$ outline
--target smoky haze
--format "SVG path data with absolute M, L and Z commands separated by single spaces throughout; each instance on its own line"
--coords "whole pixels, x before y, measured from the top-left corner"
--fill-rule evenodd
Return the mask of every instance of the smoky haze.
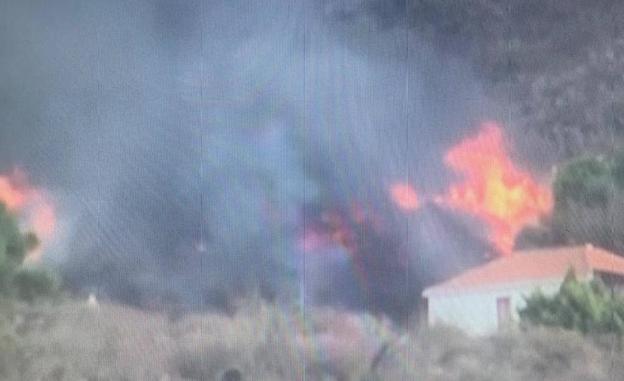
M 141 306 L 176 304 L 186 307 L 221 306 L 231 296 L 258 291 L 268 297 L 293 297 L 299 285 L 314 303 L 332 302 L 397 312 L 418 299 L 417 289 L 480 259 L 486 246 L 474 224 L 431 205 L 406 216 L 388 201 L 388 185 L 408 179 L 425 196 L 442 190 L 450 176 L 443 163 L 443 152 L 474 129 L 481 119 L 495 117 L 493 103 L 482 95 L 480 86 L 463 62 L 433 50 L 413 31 L 407 33 L 392 1 L 386 14 L 397 19 L 390 24 L 359 10 L 362 2 L 284 1 L 109 1 L 103 2 L 6 0 L 0 4 L 0 167 L 5 172 L 16 166 L 28 171 L 33 182 L 49 190 L 57 202 L 60 221 L 59 237 L 44 258 L 61 270 L 68 286 L 78 292 L 95 292 L 108 298 Z M 363 230 L 357 240 L 369 242 L 361 270 L 367 275 L 359 277 L 347 252 L 339 245 L 304 254 L 298 243 L 307 225 L 320 221 L 324 210 L 346 210 L 355 201 L 385 221 L 381 234 Z

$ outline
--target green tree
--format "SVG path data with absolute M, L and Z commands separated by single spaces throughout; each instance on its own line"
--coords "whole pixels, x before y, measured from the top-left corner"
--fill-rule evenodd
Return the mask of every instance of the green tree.
M 553 185 L 555 197 L 555 201 L 560 209 L 565 209 L 571 203 L 575 203 L 589 207 L 606 208 L 615 185 L 613 171 L 614 166 L 611 160 L 607 160 L 601 157 L 583 157 L 572 162 L 564 167 L 558 174 Z
M 591 243 L 624 255 L 624 151 L 612 155 L 586 156 L 569 162 L 558 170 L 553 184 L 554 209 L 551 217 L 542 221 L 539 227 L 527 227 L 519 234 L 516 244 L 517 248 L 537 247 L 558 244 L 569 245 Z
M 624 253 L 624 187 L 624 155 L 619 154 L 610 156 L 587 157 L 575 160 L 564 167 L 558 173 L 553 186 L 555 202 L 552 221 L 553 234 L 566 244 L 580 244 L 589 242 L 620 253 Z
M 35 235 L 31 233 L 21 233 L 16 218 L 7 209 L 4 204 L 0 203 L 0 296 L 7 298 L 15 297 L 29 301 L 33 301 L 40 296 L 50 296 L 58 291 L 58 283 L 54 276 L 45 269 L 25 267 L 23 263 L 28 252 L 36 248 L 38 241 Z
M 526 299 L 526 306 L 518 312 L 522 321 L 531 325 L 537 325 L 575 330 L 587 334 L 596 334 L 615 333 L 621 336 L 624 332 L 624 300 L 621 296 L 610 291 L 600 280 L 596 279 L 589 282 L 583 282 L 576 279 L 574 274 L 571 270 L 566 277 L 558 292 L 552 296 L 546 296 L 539 290 Z

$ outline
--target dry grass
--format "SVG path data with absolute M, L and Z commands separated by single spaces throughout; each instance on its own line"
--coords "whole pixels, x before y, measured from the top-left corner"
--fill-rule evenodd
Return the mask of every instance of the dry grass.
M 452 381 L 457 380 L 612 380 L 624 373 L 624 360 L 620 351 L 613 352 L 612 341 L 603 339 L 600 345 L 571 332 L 536 330 L 525 332 L 511 332 L 484 338 L 468 337 L 459 331 L 447 328 L 400 330 L 387 321 L 372 316 L 320 308 L 304 319 L 297 313 L 257 302 L 250 302 L 233 316 L 211 313 L 191 315 L 172 320 L 161 314 L 144 312 L 105 303 L 95 310 L 84 303 L 67 301 L 55 306 L 18 307 L 10 324 L 5 322 L 0 359 L 0 378 L 10 380 L 217 380 L 227 369 L 238 369 L 246 380 L 302 380 L 305 372 L 307 380 L 365 381 L 396 380 Z
M 536 329 L 524 332 L 515 331 L 484 338 L 469 337 L 458 331 L 447 328 L 437 328 L 410 335 L 396 348 L 393 356 L 388 356 L 379 368 L 380 380 L 399 380 L 412 379 L 437 381 L 470 380 L 507 380 L 511 381 L 530 380 L 613 380 L 615 375 L 624 373 L 624 362 L 620 359 L 621 353 L 611 353 L 609 348 L 601 348 L 590 340 L 572 332 Z

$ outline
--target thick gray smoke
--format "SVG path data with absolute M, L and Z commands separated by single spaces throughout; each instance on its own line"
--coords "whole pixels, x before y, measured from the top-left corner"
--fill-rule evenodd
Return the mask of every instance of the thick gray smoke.
M 141 305 L 176 303 L 195 307 L 223 303 L 229 296 L 255 289 L 270 297 L 295 292 L 283 285 L 298 283 L 302 251 L 299 242 L 306 225 L 321 211 L 345 208 L 355 202 L 383 217 L 385 227 L 365 267 L 381 268 L 380 282 L 398 271 L 412 271 L 416 289 L 477 259 L 484 248 L 459 218 L 431 206 L 408 217 L 389 202 L 387 188 L 391 183 L 408 179 L 424 196 L 439 191 L 450 178 L 442 163 L 442 152 L 470 131 L 483 116 L 491 117 L 479 87 L 461 61 L 439 54 L 405 29 L 392 2 L 387 14 L 400 20 L 390 27 L 357 11 L 360 2 L 279 1 L 109 1 L 103 2 L 6 0 L 0 6 L 0 170 L 18 166 L 30 173 L 33 181 L 50 190 L 57 200 L 63 238 L 45 257 L 61 269 L 69 286 L 78 291 L 94 290 L 114 299 Z M 323 282 L 324 267 L 336 268 L 337 279 L 320 301 L 347 299 L 365 307 L 367 298 L 354 278 L 343 274 L 350 261 L 342 248 L 335 246 L 336 258 L 309 265 L 306 292 Z M 476 243 L 473 251 L 466 249 L 465 240 Z M 404 282 L 391 286 L 405 293 Z

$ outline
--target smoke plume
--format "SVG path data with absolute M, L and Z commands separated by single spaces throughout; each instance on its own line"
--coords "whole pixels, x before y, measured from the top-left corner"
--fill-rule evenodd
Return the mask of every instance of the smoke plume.
M 44 252 L 44 260 L 60 269 L 69 287 L 78 292 L 93 291 L 112 299 L 147 307 L 166 303 L 195 308 L 225 304 L 230 297 L 257 291 L 269 298 L 294 297 L 298 285 L 311 302 L 341 304 L 401 314 L 417 303 L 419 288 L 482 260 L 490 249 L 483 224 L 474 224 L 473 217 L 452 212 L 425 201 L 445 190 L 453 176 L 442 160 L 446 151 L 478 127 L 480 120 L 496 117 L 494 103 L 483 96 L 480 85 L 461 60 L 436 51 L 403 23 L 372 20 L 358 2 L 275 1 L 110 1 L 102 2 L 9 0 L 0 4 L 0 174 L 17 167 L 29 173 L 33 182 L 54 196 L 62 242 Z M 389 2 L 388 17 L 396 14 L 396 4 Z

